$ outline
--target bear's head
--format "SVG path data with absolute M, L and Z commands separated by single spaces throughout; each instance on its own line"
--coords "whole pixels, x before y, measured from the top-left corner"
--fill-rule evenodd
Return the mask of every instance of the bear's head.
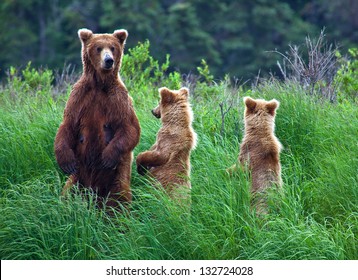
M 180 111 L 181 105 L 185 104 L 184 108 L 188 105 L 189 93 L 189 89 L 184 87 L 178 90 L 171 90 L 165 87 L 163 87 L 159 89 L 160 99 L 160 101 L 158 106 L 152 110 L 152 114 L 156 117 L 158 118 L 162 118 L 170 112 L 173 113 Z M 173 108 L 177 107 L 177 109 Z
M 125 44 L 125 42 L 128 36 L 128 32 L 125 29 L 115 30 L 113 34 L 95 34 L 89 29 L 84 28 L 78 30 L 78 35 L 81 41 L 82 45 L 82 60 L 83 64 L 84 72 L 93 70 L 99 73 L 103 73 L 104 74 L 112 72 L 117 74 L 120 68 Z
M 272 123 L 273 125 L 275 115 L 280 103 L 274 99 L 268 101 L 261 99 L 253 99 L 249 97 L 244 97 L 245 109 L 245 114 L 244 112 L 246 122 L 255 126 L 255 127 Z
M 275 116 L 275 113 L 279 106 L 279 102 L 275 99 L 269 100 L 271 101 L 266 101 L 262 99 L 256 99 L 256 100 L 249 97 L 244 97 L 244 102 L 246 107 L 245 110 L 245 116 L 246 116 L 254 114 L 261 114 Z

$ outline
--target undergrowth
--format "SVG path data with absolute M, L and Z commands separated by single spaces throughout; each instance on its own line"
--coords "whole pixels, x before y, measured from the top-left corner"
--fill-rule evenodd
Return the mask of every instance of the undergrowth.
M 23 73 L 10 69 L 9 78 L 0 90 L 0 259 L 235 259 L 358 259 L 358 158 L 358 113 L 356 100 L 350 87 L 343 83 L 335 103 L 315 95 L 307 94 L 305 89 L 296 82 L 271 80 L 249 88 L 235 85 L 229 79 L 219 82 L 214 82 L 204 61 L 199 70 L 206 75 L 191 86 L 191 101 L 195 117 L 194 128 L 198 135 L 198 145 L 192 154 L 192 206 L 189 213 L 172 201 L 160 190 L 153 188 L 148 180 L 138 175 L 133 164 L 132 178 L 133 202 L 129 213 L 115 213 L 111 216 L 96 208 L 93 202 L 77 194 L 64 199 L 59 195 L 66 178 L 59 169 L 54 157 L 53 142 L 69 92 L 69 87 L 56 85 L 50 70 L 26 68 Z M 243 135 L 243 97 L 247 95 L 257 98 L 276 98 L 280 103 L 276 119 L 276 134 L 284 146 L 281 158 L 284 187 L 281 193 L 272 191 L 269 195 L 269 214 L 263 218 L 258 218 L 250 207 L 249 176 L 239 172 L 230 177 L 225 170 L 237 160 L 239 145 Z M 170 60 L 160 66 L 149 54 L 149 43 L 144 43 L 129 51 L 124 59 L 121 74 L 133 99 L 142 130 L 140 142 L 134 151 L 135 155 L 149 148 L 154 142 L 161 123 L 149 113 L 159 100 L 158 87 L 177 88 L 185 84 L 178 72 L 166 73 Z M 346 64 L 340 75 L 354 75 L 346 69 L 353 64 Z

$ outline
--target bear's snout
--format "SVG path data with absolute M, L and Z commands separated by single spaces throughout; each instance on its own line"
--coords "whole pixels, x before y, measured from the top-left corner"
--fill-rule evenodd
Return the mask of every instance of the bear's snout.
M 107 69 L 111 69 L 114 63 L 114 61 L 112 57 L 108 54 L 105 54 L 104 59 L 104 68 Z
M 161 117 L 160 112 L 156 111 L 158 110 L 152 109 L 151 111 L 154 116 L 159 119 Z
M 157 107 L 151 110 L 152 114 L 157 118 L 159 119 L 161 118 L 161 114 L 160 105 L 157 106 Z

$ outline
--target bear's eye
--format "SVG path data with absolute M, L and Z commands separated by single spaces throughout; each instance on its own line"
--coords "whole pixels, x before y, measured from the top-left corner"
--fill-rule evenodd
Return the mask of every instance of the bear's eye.
M 116 48 L 112 46 L 111 48 L 110 46 L 110 49 L 113 53 L 115 49 Z
M 99 54 L 102 50 L 102 48 L 101 47 L 97 47 L 97 49 L 96 49 Z

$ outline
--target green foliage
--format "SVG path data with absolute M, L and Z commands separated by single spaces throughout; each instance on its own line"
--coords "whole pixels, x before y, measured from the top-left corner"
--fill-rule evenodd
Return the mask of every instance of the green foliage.
M 211 84 L 213 82 L 214 78 L 214 77 L 211 73 L 209 69 L 209 67 L 205 59 L 202 59 L 201 62 L 201 66 L 199 66 L 198 65 L 197 70 L 199 74 L 204 80 L 206 83 Z
M 144 43 L 140 43 L 135 47 L 128 50 L 129 55 L 124 55 L 122 65 L 122 69 L 121 73 L 123 77 L 133 83 L 133 85 L 137 85 L 140 87 L 144 85 L 152 85 L 160 83 L 165 76 L 164 76 L 169 66 L 169 55 L 166 56 L 166 61 L 160 66 L 159 62 L 149 55 L 149 50 L 150 44 L 148 40 Z
M 340 42 L 344 46 L 355 46 L 357 42 L 355 18 L 348 12 L 356 10 L 357 4 L 349 0 L 315 1 L 251 0 L 208 1 L 196 0 L 189 1 L 131 0 L 84 1 L 78 0 L 50 1 L 40 0 L 19 1 L 2 0 L 0 4 L 0 28 L 3 32 L 0 38 L 0 78 L 5 78 L 5 70 L 12 66 L 21 67 L 32 61 L 35 67 L 46 66 L 52 69 L 62 68 L 64 64 L 76 65 L 76 69 L 81 69 L 80 44 L 76 34 L 78 29 L 85 27 L 97 32 L 110 33 L 119 28 L 126 28 L 129 32 L 127 43 L 129 48 L 135 47 L 139 42 L 145 42 L 148 38 L 152 44 L 152 54 L 163 63 L 167 60 L 162 54 L 170 54 L 173 69 L 178 69 L 182 73 L 192 73 L 203 58 L 207 61 L 213 74 L 222 78 L 226 74 L 245 79 L 256 77 L 258 73 L 265 75 L 277 71 L 276 58 L 267 52 L 274 50 L 283 51 L 288 45 L 298 43 L 306 34 L 314 34 L 325 25 L 332 41 Z
M 339 58 L 342 64 L 335 77 L 335 81 L 339 86 L 338 100 L 343 101 L 346 99 L 352 100 L 358 102 L 358 48 L 353 48 L 349 49 L 350 59 L 344 59 L 340 53 L 337 53 L 338 60 Z
M 20 75 L 15 67 L 10 67 L 9 71 L 8 80 L 8 84 L 13 92 L 17 95 L 31 94 L 38 95 L 48 95 L 51 90 L 52 86 L 53 79 L 53 75 L 52 71 L 48 69 L 44 69 L 38 70 L 32 67 L 31 66 L 31 62 L 29 62 L 26 67 L 26 68 L 22 70 Z
M 176 88 L 180 86 L 180 77 L 179 73 L 174 72 L 166 75 L 169 65 L 169 55 L 167 55 L 165 63 L 161 64 L 151 56 L 149 54 L 149 46 L 150 48 L 149 40 L 143 43 L 139 43 L 136 47 L 129 49 L 128 54 L 124 55 L 123 60 L 121 74 L 123 77 L 129 88 L 131 88 L 136 91 L 141 88 L 151 88 L 154 86 L 159 86 L 164 83 L 168 85 L 168 87 Z
M 111 218 L 94 206 L 92 193 L 84 195 L 77 192 L 65 199 L 58 197 L 66 178 L 58 167 L 53 154 L 53 141 L 62 117 L 66 95 L 53 99 L 48 75 L 29 67 L 20 78 L 13 67 L 7 83 L 0 89 L 0 259 L 257 259 L 347 259 L 354 260 L 358 258 L 358 200 L 357 153 L 358 109 L 354 101 L 332 103 L 304 94 L 304 88 L 297 83 L 272 80 L 246 90 L 227 79 L 216 83 L 199 82 L 193 88 L 191 101 L 194 113 L 194 128 L 198 135 L 198 145 L 191 157 L 192 206 L 189 213 L 171 200 L 159 189 L 153 188 L 148 179 L 137 174 L 134 163 L 132 171 L 132 188 L 134 199 L 129 214 L 114 213 Z M 237 161 L 243 129 L 243 104 L 242 97 L 246 95 L 268 99 L 276 98 L 280 103 L 276 118 L 276 134 L 284 146 L 281 158 L 284 185 L 281 193 L 273 190 L 269 193 L 269 214 L 263 218 L 257 217 L 250 206 L 249 175 L 240 171 L 229 177 L 225 169 Z M 123 62 L 123 77 L 133 97 L 142 132 L 140 142 L 133 155 L 148 149 L 154 142 L 161 122 L 150 114 L 148 108 L 158 100 L 157 87 L 170 85 L 174 88 L 180 86 L 180 75 L 176 72 L 166 75 L 170 62 L 161 65 L 148 54 L 149 42 L 130 50 Z M 48 93 L 34 94 L 43 84 L 48 88 Z M 210 71 L 202 65 L 204 74 L 210 77 Z
M 166 74 L 170 63 L 168 54 L 166 57 L 166 63 L 161 64 L 150 55 L 149 52 L 150 43 L 147 41 L 143 43 L 139 43 L 136 47 L 128 50 L 128 54 L 124 55 L 122 64 L 121 75 L 131 95 L 135 95 L 137 98 L 137 105 L 147 107 L 149 102 L 153 102 L 151 97 L 154 97 L 153 100 L 158 100 L 158 88 L 165 84 L 166 87 L 175 89 L 181 87 L 181 75 L 177 72 L 173 72 Z M 149 92 L 153 92 L 153 94 L 148 94 Z

